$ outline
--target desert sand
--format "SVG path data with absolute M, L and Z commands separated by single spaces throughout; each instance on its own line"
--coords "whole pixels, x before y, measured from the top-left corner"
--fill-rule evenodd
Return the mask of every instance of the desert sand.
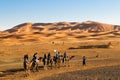
M 0 32 L 0 80 L 120 80 L 120 30 L 119 26 L 115 25 L 106 24 L 95 22 L 88 21 L 86 22 L 81 22 L 83 23 L 77 22 L 69 22 L 49 23 L 27 23 L 19 25 L 7 30 L 3 31 Z M 61 66 L 60 68 L 56 68 L 44 70 L 42 62 L 39 63 L 39 72 L 30 72 L 30 75 L 26 77 L 26 74 L 23 68 L 23 57 L 26 53 L 29 54 L 31 60 L 34 53 L 37 52 L 39 57 L 43 57 L 43 54 L 50 52 L 54 57 L 54 50 L 60 51 L 62 55 L 63 54 L 65 50 L 69 56 L 75 56 L 74 58 L 70 60 L 70 67 L 66 66 L 65 68 L 61 62 Z M 107 48 L 99 48 L 79 49 L 70 49 L 68 48 L 73 47 L 75 48 L 80 46 L 97 45 L 105 45 L 109 43 L 110 41 L 111 45 Z M 82 56 L 86 56 L 87 60 L 87 65 L 85 66 L 82 65 Z

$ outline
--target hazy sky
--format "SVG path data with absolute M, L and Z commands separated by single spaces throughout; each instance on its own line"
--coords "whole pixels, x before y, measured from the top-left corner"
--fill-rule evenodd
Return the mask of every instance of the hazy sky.
M 34 22 L 32 23 L 39 22 L 57 22 L 61 21 L 72 22 L 81 22 L 89 20 L 96 21 L 113 24 L 119 24 L 120 26 L 120 0 L 0 0 L 0 30 L 3 30 L 11 28 L 15 26 L 16 25 L 27 22 Z

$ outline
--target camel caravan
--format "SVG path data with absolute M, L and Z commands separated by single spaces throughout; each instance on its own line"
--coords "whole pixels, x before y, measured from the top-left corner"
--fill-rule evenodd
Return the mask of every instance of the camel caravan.
M 24 60 L 23 64 L 25 72 L 27 72 L 34 71 L 32 72 L 36 71 L 39 71 L 39 63 L 42 62 L 43 64 L 43 69 L 47 69 L 60 68 L 62 66 L 70 66 L 69 61 L 73 58 L 75 57 L 73 56 L 68 56 L 66 52 L 63 53 L 65 54 L 61 55 L 61 53 L 56 51 L 57 50 L 54 50 L 55 54 L 55 56 L 51 56 L 51 54 L 50 53 L 46 54 L 45 53 L 43 57 L 38 57 L 38 53 L 35 53 L 33 56 L 32 60 L 29 60 L 29 58 L 28 54 L 24 55 Z

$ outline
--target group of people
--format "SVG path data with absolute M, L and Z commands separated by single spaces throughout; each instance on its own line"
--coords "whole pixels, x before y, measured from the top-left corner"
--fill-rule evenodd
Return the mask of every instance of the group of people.
M 32 61 L 37 62 L 38 59 L 37 54 L 39 53 L 34 53 L 32 60 Z M 28 54 L 25 54 L 24 57 L 24 62 L 28 62 L 29 61 L 29 57 Z
M 47 65 L 45 64 L 49 65 L 48 64 L 53 62 L 54 60 L 56 62 L 57 59 L 61 59 L 59 58 L 62 56 L 62 62 L 64 63 L 66 58 L 68 57 L 67 52 L 66 54 L 66 50 L 63 55 L 61 55 L 62 54 L 58 51 L 54 50 L 55 55 L 52 57 L 50 51 L 47 55 L 46 53 L 42 56 L 44 57 L 38 57 L 38 53 L 37 52 L 33 54 L 33 57 L 31 61 L 29 59 L 29 58 L 28 54 L 24 55 L 24 65 L 26 62 L 30 62 L 29 61 L 32 62 L 37 63 L 35 62 L 39 63 L 39 60 L 42 59 L 43 65 Z M 82 58 L 82 65 L 85 66 L 86 64 L 86 58 L 84 55 Z M 26 66 L 23 67 L 26 68 Z
M 61 53 L 58 51 L 59 52 L 55 51 L 53 52 L 55 52 L 55 56 L 52 57 L 50 53 L 50 51 L 47 55 L 46 52 L 43 57 L 43 61 L 44 63 L 45 61 L 44 60 L 48 59 L 46 60 L 53 60 L 51 59 L 56 58 L 57 59 L 61 57 Z M 37 52 L 33 54 L 33 57 L 31 61 L 36 62 L 38 62 L 40 58 L 39 56 L 38 58 L 38 53 Z M 28 54 L 25 54 L 24 57 L 24 62 L 28 62 L 29 61 L 29 57 Z M 67 55 L 66 50 L 63 55 L 63 58 L 67 58 Z M 45 66 L 45 63 L 44 64 Z

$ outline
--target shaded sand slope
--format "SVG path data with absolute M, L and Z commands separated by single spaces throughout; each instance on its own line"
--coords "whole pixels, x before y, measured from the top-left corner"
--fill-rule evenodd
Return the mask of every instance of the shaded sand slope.
M 119 80 L 120 78 L 120 64 L 119 66 L 115 66 L 107 67 L 97 68 L 85 70 L 82 70 L 70 72 L 60 74 L 52 75 L 52 76 L 41 79 L 42 80 Z

